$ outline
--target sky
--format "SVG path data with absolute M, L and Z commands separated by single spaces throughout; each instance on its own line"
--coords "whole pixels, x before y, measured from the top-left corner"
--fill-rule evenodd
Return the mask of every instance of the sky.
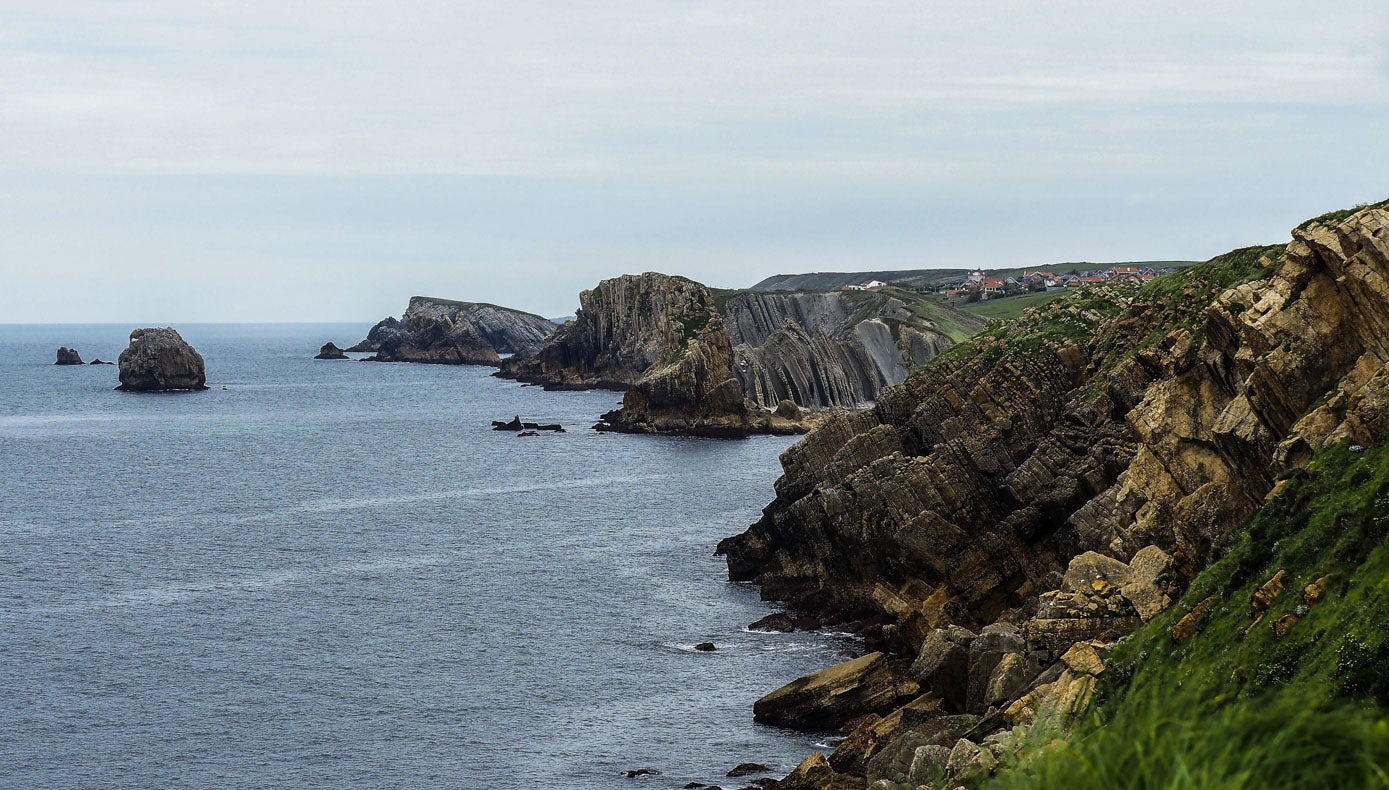
M 1389 6 L 1383 0 L 1192 2 L 769 0 L 554 2 L 79 0 L 0 3 L 0 323 L 370 321 L 401 312 L 411 294 L 494 302 L 556 317 L 573 312 L 579 291 L 620 273 L 668 271 L 722 287 L 746 287 L 771 274 L 819 271 L 1026 266 L 1065 261 L 1204 259 L 1239 246 L 1287 241 L 1290 228 L 1318 213 L 1389 198 Z

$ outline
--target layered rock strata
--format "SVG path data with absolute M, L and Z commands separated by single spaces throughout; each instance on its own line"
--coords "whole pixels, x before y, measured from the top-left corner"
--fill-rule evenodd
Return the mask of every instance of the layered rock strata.
M 582 294 L 576 320 L 563 326 L 538 354 L 507 360 L 498 375 L 555 389 L 605 388 L 628 391 L 621 409 L 605 415 L 601 429 L 637 432 L 742 435 L 752 432 L 800 432 L 808 425 L 799 407 L 857 406 L 870 402 L 885 385 L 901 381 L 911 369 L 954 343 L 946 332 L 912 312 L 902 300 L 883 293 L 776 294 L 715 292 L 689 279 L 654 273 L 613 278 Z M 960 313 L 954 327 L 976 328 L 983 322 Z
M 205 359 L 172 328 L 140 328 L 131 332 L 129 345 L 118 358 L 120 384 L 116 389 L 124 391 L 157 391 L 206 390 Z
M 872 410 L 836 415 L 785 454 L 776 499 L 748 531 L 721 544 L 733 579 L 758 581 L 765 595 L 828 621 L 867 618 L 881 624 L 869 633 L 869 643 L 912 661 L 913 674 L 947 714 L 981 716 L 964 746 L 904 724 L 850 741 L 877 744 L 875 753 L 805 765 L 801 774 L 909 783 L 984 744 L 990 731 L 1030 720 L 1038 707 L 1083 705 L 1104 644 L 1132 631 L 1174 601 L 1182 583 L 1211 561 L 1284 475 L 1330 442 L 1370 443 L 1389 423 L 1389 210 L 1375 208 L 1297 229 L 1287 247 L 1244 249 L 1141 288 L 1091 287 L 984 334 L 881 395 Z
M 541 316 L 485 303 L 460 302 L 427 297 L 413 297 L 402 319 L 388 317 L 373 327 L 366 339 L 346 350 L 353 352 L 375 352 L 372 361 L 384 361 L 499 366 L 502 354 L 535 353 L 557 326 Z

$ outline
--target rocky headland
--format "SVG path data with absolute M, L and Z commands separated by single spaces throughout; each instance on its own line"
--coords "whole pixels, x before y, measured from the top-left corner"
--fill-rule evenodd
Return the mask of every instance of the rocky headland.
M 855 622 L 874 654 L 792 683 L 758 702 L 758 719 L 786 726 L 820 728 L 849 725 L 848 738 L 830 755 L 813 755 L 779 788 L 955 786 L 988 773 L 1015 750 L 1021 730 L 1045 712 L 1084 710 L 1115 641 L 1157 620 L 1183 640 L 1198 630 L 1218 593 L 1179 622 L 1169 610 L 1201 571 L 1229 552 L 1252 515 L 1299 469 L 1335 446 L 1371 446 L 1389 425 L 1389 211 L 1382 206 L 1330 215 L 1297 228 L 1289 245 L 1242 249 L 1143 286 L 1095 285 L 1000 324 L 933 358 L 901 384 L 878 392 L 873 409 L 837 413 L 782 456 L 784 473 L 760 522 L 720 544 L 733 580 L 756 582 L 766 598 L 785 601 L 800 616 L 833 623 Z M 1257 580 L 1254 610 L 1268 609 L 1283 587 L 1281 577 Z
M 599 429 L 629 432 L 740 436 L 758 432 L 791 433 L 805 431 L 812 422 L 800 407 L 860 406 L 871 401 L 883 387 L 903 380 L 908 371 L 983 325 L 980 319 L 900 293 L 766 294 L 715 290 L 685 278 L 655 273 L 612 278 L 581 294 L 577 319 L 561 327 L 538 353 L 507 359 L 497 375 L 560 390 L 603 388 L 626 391 L 622 408 L 604 415 Z
M 405 362 L 499 366 L 502 354 L 527 354 L 539 351 L 557 327 L 549 320 L 537 315 L 484 303 L 463 302 L 418 296 L 412 298 L 401 320 L 389 317 L 375 325 L 364 340 L 346 350 L 352 352 L 372 352 L 371 361 Z
M 128 347 L 118 357 L 120 385 L 116 389 L 123 391 L 147 392 L 154 391 L 207 390 L 204 358 L 172 328 L 142 328 L 132 331 Z

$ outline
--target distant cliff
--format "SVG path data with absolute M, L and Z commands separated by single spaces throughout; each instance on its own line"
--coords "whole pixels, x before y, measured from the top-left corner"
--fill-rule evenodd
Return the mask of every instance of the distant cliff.
M 552 322 L 540 316 L 490 304 L 464 302 L 418 296 L 412 297 L 402 319 L 386 318 L 372 328 L 366 339 L 346 350 L 354 352 L 375 352 L 374 360 L 449 364 L 500 365 L 500 354 L 533 353 L 543 347 L 545 339 L 557 329 Z
M 802 407 L 854 406 L 870 402 L 883 387 L 902 381 L 909 371 L 982 326 L 983 320 L 904 292 L 787 294 L 717 291 L 682 277 L 648 273 L 609 279 L 582 294 L 576 320 L 560 328 L 537 354 L 508 360 L 498 375 L 557 389 L 607 388 L 630 391 L 623 410 L 607 416 L 614 429 L 734 433 L 761 430 L 791 430 L 787 422 L 799 422 L 798 410 L 788 404 L 781 413 L 792 416 L 769 421 L 765 413 L 787 401 Z
M 870 403 L 884 387 L 902 382 L 912 368 L 917 367 L 983 326 L 983 320 L 899 291 L 842 291 L 825 293 L 769 293 L 739 292 L 727 299 L 723 312 L 734 354 L 733 370 L 750 399 L 768 409 L 787 399 L 805 407 L 849 406 Z M 948 320 L 947 326 L 935 323 L 932 316 Z
M 766 597 L 785 600 L 800 613 L 831 621 L 865 620 L 870 643 L 889 654 L 874 687 L 907 675 L 924 693 L 904 708 L 891 694 L 851 712 L 872 715 L 831 757 L 808 760 L 784 786 L 862 786 L 878 779 L 915 785 L 957 763 L 961 769 L 999 743 L 985 736 L 1031 719 L 1045 705 L 1083 707 L 1103 663 L 1094 648 L 1133 632 L 1174 604 L 1186 582 L 1230 549 L 1241 527 L 1288 475 L 1334 442 L 1370 445 L 1389 427 L 1389 209 L 1373 208 L 1329 215 L 1295 230 L 1290 245 L 1239 250 L 1143 286 L 1091 286 L 979 334 L 878 395 L 874 409 L 836 415 L 783 455 L 775 500 L 749 530 L 720 544 L 733 579 L 756 581 Z M 767 715 L 808 721 L 806 711 L 780 709 L 793 694 L 784 689 L 760 704 Z M 1172 638 L 1185 638 L 1201 624 L 1201 609 L 1179 623 Z M 1281 573 L 1259 591 L 1268 599 L 1282 591 Z M 827 699 L 853 699 L 852 689 L 838 688 Z M 787 688 L 818 688 L 811 677 Z

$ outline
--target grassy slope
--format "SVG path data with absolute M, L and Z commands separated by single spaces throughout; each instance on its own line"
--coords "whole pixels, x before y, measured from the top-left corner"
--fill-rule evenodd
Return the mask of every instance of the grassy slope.
M 1389 787 L 1389 546 L 1389 443 L 1358 453 L 1340 445 L 1323 450 L 1308 467 L 1292 472 L 1281 490 L 1238 536 L 1230 551 L 1196 578 L 1181 602 L 1116 647 L 1099 687 L 1093 714 L 1063 741 L 1055 728 L 1036 730 L 1022 760 L 982 786 L 1012 788 Z M 1145 301 L 1167 304 L 1173 316 L 1226 285 L 1253 277 L 1261 260 L 1278 263 L 1280 248 L 1252 247 L 1233 252 L 1142 288 Z M 1252 595 L 1279 570 L 1286 571 L 1285 586 L 1263 620 L 1250 630 Z M 1169 636 L 1175 623 L 1207 597 L 1213 599 L 1195 636 L 1179 645 Z M 1326 591 L 1321 601 L 1309 607 L 1302 593 L 1315 580 L 1324 580 Z M 1280 639 L 1272 625 L 1286 614 L 1303 615 Z M 981 334 L 1026 337 L 1001 321 Z
M 803 274 L 780 274 L 769 277 L 752 286 L 749 290 L 835 290 L 846 284 L 856 284 L 873 278 L 908 288 L 936 288 L 958 282 L 969 273 L 970 269 L 923 269 L 917 270 L 807 273 Z M 1069 262 L 1029 267 L 985 269 L 989 277 L 1019 276 L 1024 273 L 1041 270 L 1056 273 L 1072 273 L 1078 271 L 1107 268 L 1111 266 L 1126 265 L 1181 268 L 1196 263 L 1192 261 L 1135 261 L 1131 262 Z
M 1259 512 L 1228 554 L 1196 578 L 1183 601 L 1116 648 L 1099 688 L 1097 708 L 1064 746 L 1040 749 L 987 784 L 991 787 L 1142 788 L 1197 787 L 1389 787 L 1389 546 L 1389 443 L 1356 453 L 1342 445 L 1323 450 L 1309 466 L 1292 474 L 1283 491 Z M 1254 592 L 1281 569 L 1288 581 L 1263 620 L 1242 636 L 1251 623 L 1250 604 Z M 1177 645 L 1169 635 L 1176 621 L 1210 595 L 1215 599 L 1194 638 Z M 1326 578 L 1323 599 L 1309 608 L 1302 596 L 1305 586 Z M 1272 626 L 1285 613 L 1305 613 L 1280 639 Z
M 959 305 L 959 309 L 990 319 L 1011 319 L 1020 316 L 1025 309 L 1044 304 L 1065 295 L 1065 291 L 1059 290 L 1041 293 L 1030 293 L 1011 297 L 994 298 L 984 301 Z

